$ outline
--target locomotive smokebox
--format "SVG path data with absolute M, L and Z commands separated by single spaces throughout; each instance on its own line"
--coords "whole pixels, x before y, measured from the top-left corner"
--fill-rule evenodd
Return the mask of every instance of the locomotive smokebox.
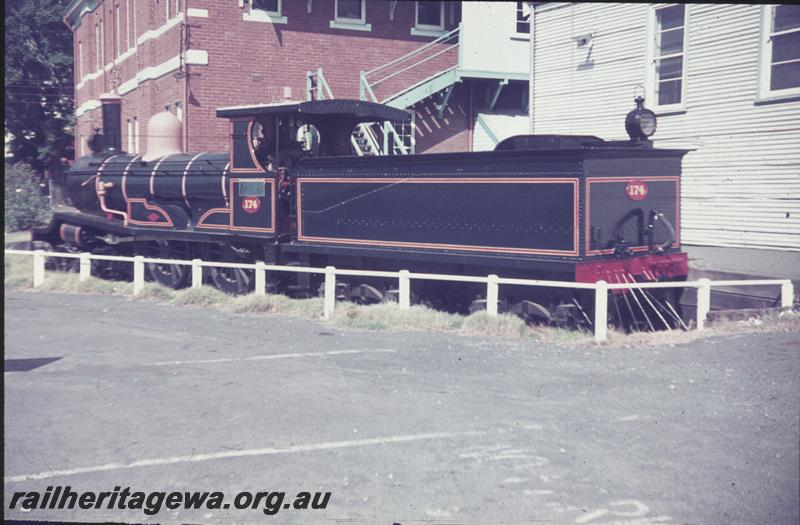
M 121 151 L 121 111 L 122 97 L 114 93 L 108 93 L 101 96 L 103 131 L 106 143 L 106 148 L 113 151 Z

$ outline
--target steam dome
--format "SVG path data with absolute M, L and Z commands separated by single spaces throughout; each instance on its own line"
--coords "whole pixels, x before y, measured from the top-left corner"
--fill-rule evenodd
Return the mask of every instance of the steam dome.
M 182 153 L 182 123 L 171 113 L 167 111 L 163 111 L 154 115 L 149 121 L 147 127 L 147 149 L 141 160 L 150 161 L 168 155 Z

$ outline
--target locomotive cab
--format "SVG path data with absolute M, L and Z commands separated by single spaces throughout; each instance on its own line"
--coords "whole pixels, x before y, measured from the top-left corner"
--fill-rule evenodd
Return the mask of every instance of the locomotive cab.
M 217 116 L 230 119 L 230 136 L 231 172 L 259 171 L 276 172 L 281 168 L 293 169 L 299 161 L 306 158 L 353 156 L 353 129 L 360 124 L 387 121 L 410 122 L 410 115 L 404 111 L 371 102 L 352 100 L 317 100 L 313 101 L 240 106 L 217 109 Z

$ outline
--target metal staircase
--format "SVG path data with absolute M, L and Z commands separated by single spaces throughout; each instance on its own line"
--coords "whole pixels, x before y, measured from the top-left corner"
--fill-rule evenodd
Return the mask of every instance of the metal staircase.
M 360 98 L 389 105 L 401 109 L 409 107 L 424 99 L 449 88 L 458 80 L 458 71 L 460 60 L 460 44 L 461 30 L 460 26 L 405 55 L 399 57 L 371 70 L 360 73 Z
M 351 143 L 358 156 L 394 155 L 411 153 L 413 149 L 399 147 L 395 144 L 388 141 L 387 129 L 396 133 L 394 125 L 390 122 L 384 123 L 360 123 L 354 130 L 351 136 Z M 322 100 L 335 98 L 324 76 L 321 68 L 314 72 L 307 72 L 307 100 Z
M 370 70 L 360 72 L 359 99 L 385 104 L 398 109 L 406 109 L 429 97 L 436 96 L 436 106 L 440 120 L 446 107 L 454 86 L 460 79 L 461 25 L 413 51 Z M 360 124 L 354 131 L 351 140 L 354 149 L 359 156 L 413 154 L 415 150 L 415 126 L 412 119 L 411 124 L 389 122 Z M 334 97 L 321 69 L 307 73 L 307 100 L 316 100 Z

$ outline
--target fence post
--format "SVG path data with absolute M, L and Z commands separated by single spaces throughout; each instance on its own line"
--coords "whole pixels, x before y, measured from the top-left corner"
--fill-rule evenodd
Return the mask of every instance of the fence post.
M 696 324 L 698 330 L 704 330 L 706 318 L 710 308 L 711 299 L 710 292 L 711 294 L 710 280 L 706 278 L 698 279 L 697 298 L 697 309 L 696 316 L 697 314 Z
M 191 288 L 198 288 L 202 286 L 203 277 L 202 272 L 202 261 L 198 258 L 193 258 L 191 267 L 192 271 L 192 281 Z
M 40 286 L 44 283 L 45 275 L 45 258 L 43 250 L 35 250 L 33 257 L 33 287 L 35 288 Z
M 600 280 L 595 283 L 595 301 L 594 324 L 594 339 L 596 343 L 604 342 L 607 338 L 608 322 L 608 283 L 604 280 Z
M 91 264 L 90 253 L 84 252 L 80 253 L 79 266 L 79 281 L 84 282 L 88 280 L 91 276 Z
M 255 295 L 260 296 L 265 295 L 266 273 L 265 267 L 265 263 L 261 261 L 258 261 L 254 264 L 256 265 L 255 274 Z
M 494 274 L 488 275 L 486 301 L 486 310 L 488 315 L 493 316 L 497 316 L 498 312 L 498 305 L 499 289 L 498 276 Z
M 793 284 L 790 280 L 786 280 L 781 287 L 781 304 L 782 308 L 786 308 L 790 309 L 793 307 L 794 299 L 794 289 Z
M 145 281 L 144 278 L 144 256 L 135 256 L 133 264 L 133 295 L 137 295 L 143 290 Z
M 408 270 L 401 270 L 399 273 L 399 295 L 398 299 L 400 308 L 403 309 L 410 309 L 410 274 Z
M 336 284 L 335 267 L 331 266 L 326 266 L 325 271 L 324 302 L 324 319 L 330 319 L 334 312 L 336 296 Z

